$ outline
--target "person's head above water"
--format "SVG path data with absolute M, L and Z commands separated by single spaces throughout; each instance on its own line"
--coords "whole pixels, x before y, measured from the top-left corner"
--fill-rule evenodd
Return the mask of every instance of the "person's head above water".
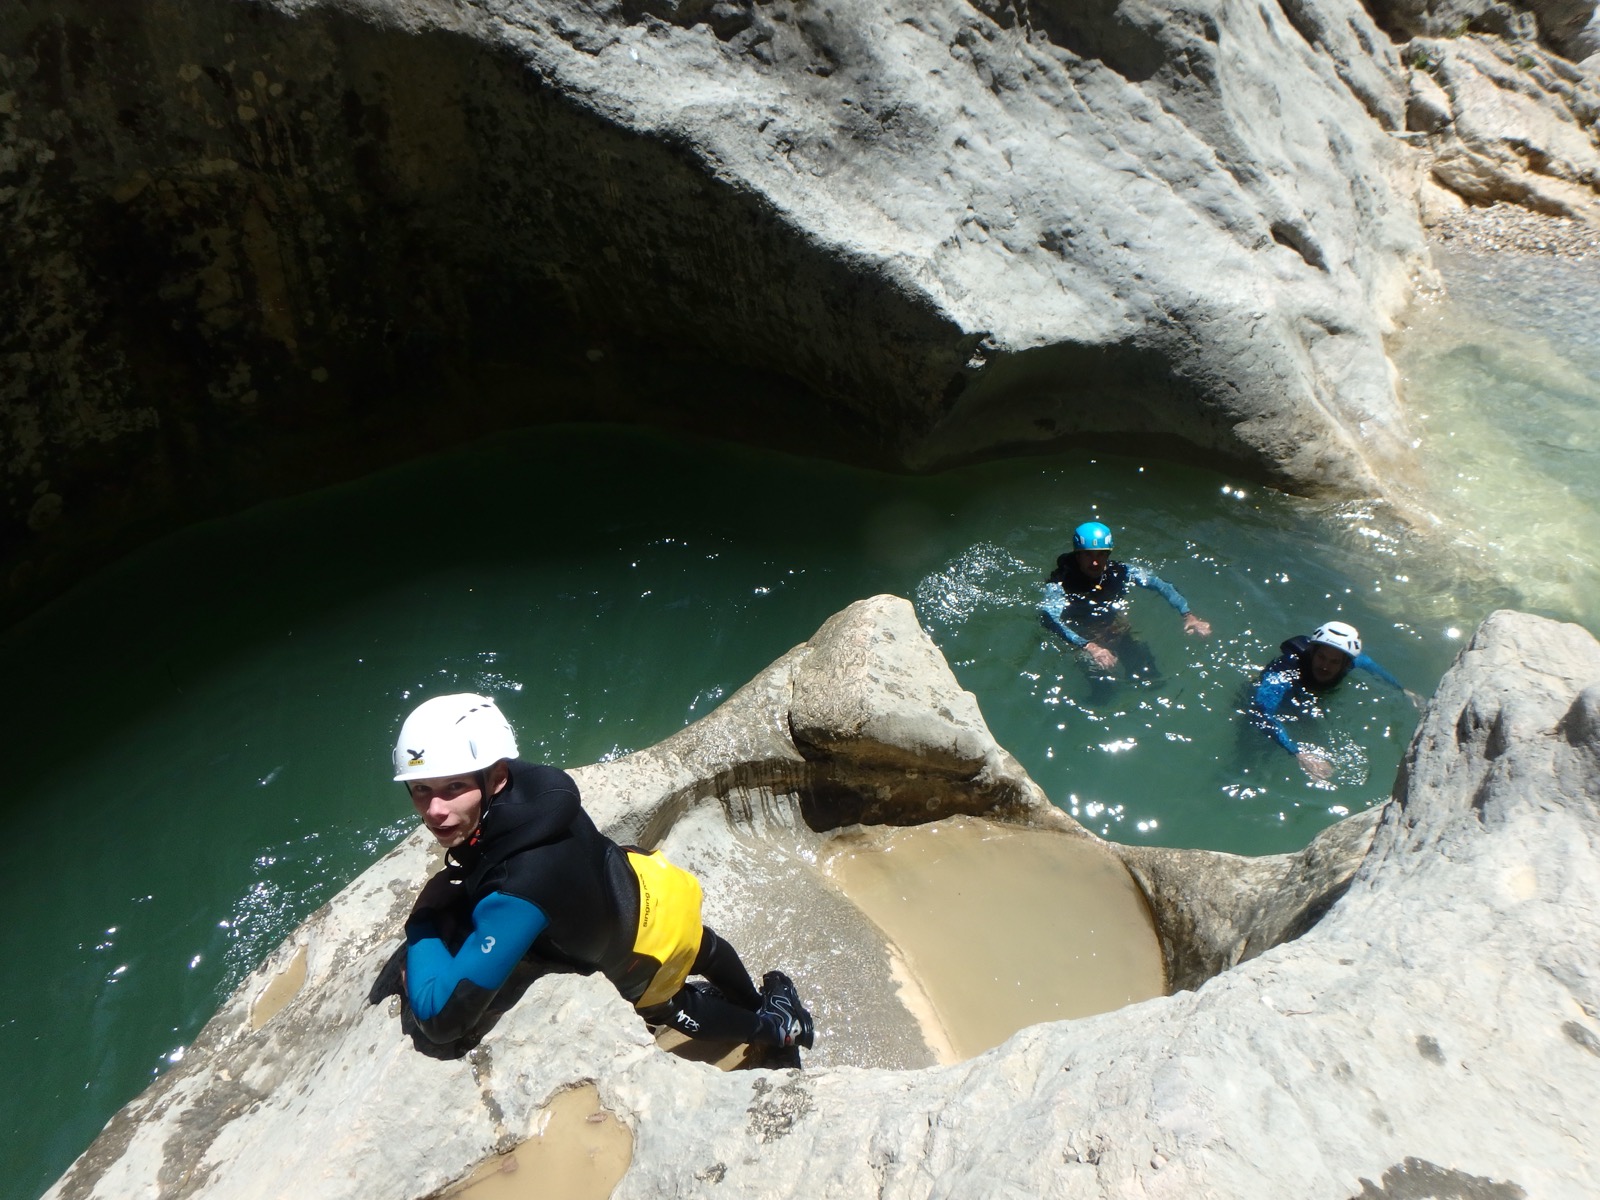
M 1092 579 L 1098 579 L 1104 574 L 1113 545 L 1112 530 L 1106 525 L 1097 521 L 1081 523 L 1073 532 L 1074 555 L 1079 569 Z
M 406 785 L 415 809 L 438 841 L 447 848 L 460 845 L 470 837 L 480 824 L 487 799 L 503 789 L 510 773 L 504 761 L 516 757 L 518 750 L 514 731 L 491 697 L 467 693 L 434 697 L 415 708 L 403 724 L 393 753 L 394 779 Z
M 1309 639 L 1308 668 L 1315 684 L 1325 685 L 1335 682 L 1349 671 L 1356 657 L 1361 654 L 1362 646 L 1359 632 L 1353 625 L 1338 621 L 1329 621 L 1318 627 Z

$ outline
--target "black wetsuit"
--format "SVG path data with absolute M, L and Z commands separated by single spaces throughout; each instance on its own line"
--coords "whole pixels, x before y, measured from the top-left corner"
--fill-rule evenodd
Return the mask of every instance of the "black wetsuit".
M 1056 566 L 1048 577 L 1048 582 L 1061 584 L 1066 592 L 1072 595 L 1084 596 L 1097 603 L 1115 602 L 1125 596 L 1129 580 L 1129 566 L 1121 561 L 1108 559 L 1105 569 L 1098 578 L 1091 577 L 1080 568 L 1075 550 L 1059 554 Z
M 1131 676 L 1146 676 L 1154 680 L 1158 674 L 1151 652 L 1144 642 L 1132 636 L 1126 613 L 1129 587 L 1134 585 L 1156 591 L 1183 616 L 1189 614 L 1188 602 L 1171 585 L 1142 566 L 1109 560 L 1099 579 L 1092 578 L 1080 568 L 1074 551 L 1059 555 L 1056 568 L 1047 579 L 1044 601 L 1039 610 L 1041 624 L 1078 649 L 1092 641 L 1113 650 Z
M 1351 670 L 1359 669 L 1375 675 L 1400 691 L 1404 687 L 1396 677 L 1364 653 L 1349 660 L 1343 672 L 1326 683 L 1317 683 L 1310 664 L 1314 647 L 1308 635 L 1298 635 L 1281 643 L 1280 655 L 1262 671 L 1248 710 L 1250 723 L 1265 733 L 1291 754 L 1299 754 L 1302 747 L 1288 732 L 1280 717 L 1280 710 L 1287 706 L 1294 708 L 1308 707 L 1307 698 L 1329 692 L 1339 684 Z
M 638 880 L 624 850 L 600 833 L 582 806 L 576 781 L 557 768 L 511 760 L 508 786 L 489 800 L 472 840 L 450 852 L 446 874 L 458 883 L 444 907 L 413 912 L 406 929 L 408 947 L 405 998 L 421 1030 L 435 1042 L 453 1041 L 475 1025 L 523 956 L 604 973 L 630 1002 L 639 1001 L 661 964 L 634 951 L 640 905 Z M 762 1026 L 754 1014 L 762 999 L 735 951 L 704 926 L 692 972 L 712 980 L 731 1004 L 690 985 L 644 1015 L 692 1035 L 738 1041 L 759 1040 Z
M 1045 624 L 1071 643 L 1079 647 L 1090 639 L 1072 629 L 1070 625 L 1107 626 L 1117 624 L 1125 607 L 1129 586 L 1139 586 L 1156 591 L 1183 616 L 1190 612 L 1187 600 L 1168 583 L 1143 566 L 1110 560 L 1098 580 L 1091 577 L 1080 568 L 1075 552 L 1062 553 L 1046 582 L 1060 587 L 1059 601 L 1052 599 L 1048 587 L 1046 604 L 1041 611 Z

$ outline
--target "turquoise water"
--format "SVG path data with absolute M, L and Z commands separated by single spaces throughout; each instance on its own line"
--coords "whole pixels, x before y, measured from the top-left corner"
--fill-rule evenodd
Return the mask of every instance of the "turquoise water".
M 883 591 L 909 596 L 1000 739 L 1056 800 L 1097 831 L 1121 840 L 1258 853 L 1295 849 L 1332 820 L 1385 798 L 1416 715 L 1404 698 L 1371 680 L 1346 683 L 1308 731 L 1340 764 L 1332 783 L 1317 786 L 1237 715 L 1247 687 L 1282 638 L 1336 615 L 1360 625 L 1372 655 L 1426 694 L 1483 614 L 1533 594 L 1523 577 L 1471 542 L 1491 527 L 1467 525 L 1443 547 L 1357 505 L 1325 510 L 1206 471 L 1085 453 L 998 463 L 933 478 L 890 477 L 771 454 L 612 428 L 525 433 L 185 532 L 121 564 L 0 638 L 0 668 L 11 683 L 12 835 L 1 852 L 7 911 L 0 1051 L 11 1081 L 0 1104 L 6 1195 L 34 1197 L 65 1169 L 116 1109 L 179 1056 L 224 995 L 299 922 L 411 827 L 407 803 L 384 769 L 398 720 L 423 696 L 467 688 L 495 692 L 521 732 L 525 756 L 578 765 L 647 746 L 697 718 L 852 600 Z M 1136 593 L 1130 616 L 1162 673 L 1154 684 L 1098 682 L 1036 623 L 1039 586 L 1078 521 L 1094 515 L 1117 527 L 1119 552 L 1156 568 L 1215 626 L 1211 639 L 1185 638 L 1176 614 L 1151 592 Z M 1414 338 L 1417 389 L 1435 360 L 1459 364 L 1469 326 L 1442 319 Z M 1569 592 L 1537 592 L 1533 607 L 1591 622 L 1593 552 Z
M 1427 474 L 1422 498 L 1449 519 L 1449 534 L 1459 543 L 1461 586 L 1482 595 L 1498 578 L 1508 601 L 1531 611 L 1578 621 L 1600 630 L 1600 315 L 1600 262 L 1505 254 L 1489 259 L 1441 253 L 1435 256 L 1449 283 L 1449 298 L 1420 306 L 1396 349 Z

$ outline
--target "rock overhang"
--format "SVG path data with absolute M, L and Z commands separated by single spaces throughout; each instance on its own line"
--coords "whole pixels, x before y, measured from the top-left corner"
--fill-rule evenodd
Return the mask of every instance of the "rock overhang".
M 1191 2 L 1131 27 L 1120 14 L 1018 16 L 956 4 L 823 14 L 789 4 L 639 7 L 280 2 L 256 5 L 12 5 L 0 24 L 9 80 L 0 138 L 17 168 L 9 320 L 21 357 L 0 402 L 10 436 L 6 515 L 19 550 L 3 562 L 17 604 L 155 530 L 509 426 L 575 418 L 647 421 L 928 470 L 978 454 L 1053 448 L 1078 435 L 1153 437 L 1220 456 L 1278 485 L 1350 496 L 1382 490 L 1372 465 L 1408 455 L 1380 338 L 1422 248 L 1399 151 L 1367 111 L 1389 59 L 1374 50 L 1355 92 L 1313 43 L 1282 18 Z M 1278 122 L 1245 121 L 1266 59 L 1296 80 Z M 707 401 L 705 372 L 723 372 L 737 405 Z M 1145 73 L 1111 50 L 1130 37 L 1154 57 Z

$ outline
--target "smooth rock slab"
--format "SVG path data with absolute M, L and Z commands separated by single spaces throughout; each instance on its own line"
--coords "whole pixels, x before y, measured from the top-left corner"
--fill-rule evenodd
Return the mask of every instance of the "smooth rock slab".
M 1047 1196 L 1234 1197 L 1592 1197 L 1600 1188 L 1593 1155 L 1600 1092 L 1600 646 L 1584 630 L 1510 612 L 1489 618 L 1445 677 L 1404 763 L 1394 802 L 1322 844 L 1345 845 L 1343 879 L 1298 888 L 1295 862 L 1318 873 L 1313 854 L 1266 861 L 1252 872 L 1224 854 L 1158 863 L 1171 890 L 1152 895 L 1158 925 L 1183 912 L 1200 946 L 1233 947 L 1240 964 L 1181 992 L 1088 1019 L 1031 1027 L 980 1058 L 947 1068 L 721 1072 L 659 1052 L 626 1005 L 598 977 L 541 977 L 464 1059 L 429 1058 L 402 1036 L 389 1003 L 367 1004 L 366 991 L 428 866 L 428 850 L 413 836 L 306 923 L 307 983 L 272 1021 L 250 1033 L 249 1000 L 300 950 L 295 938 L 233 997 L 180 1064 L 119 1115 L 50 1196 L 424 1197 L 527 1135 L 533 1114 L 559 1089 L 587 1079 L 634 1136 L 634 1161 L 615 1193 L 620 1198 L 716 1194 L 811 1197 Z M 694 744 L 729 769 L 740 745 L 765 751 L 766 802 L 778 806 L 812 767 L 781 777 L 783 734 L 773 720 L 794 664 L 827 644 L 799 647 L 699 725 L 654 749 L 659 792 L 625 811 L 611 792 L 609 826 L 638 822 L 661 795 L 684 807 L 695 793 Z M 882 597 L 853 606 L 829 636 L 880 628 L 888 655 L 903 649 L 916 626 L 908 604 Z M 1337 895 L 1326 914 L 1295 940 L 1272 945 L 1268 930 L 1296 924 L 1268 902 L 1276 886 L 1307 921 L 1306 894 Z M 1026 801 L 1026 776 L 1012 780 L 1024 816 L 1066 822 Z M 621 760 L 583 771 L 585 790 L 596 794 Z M 642 786 L 652 775 L 637 762 L 619 774 Z

